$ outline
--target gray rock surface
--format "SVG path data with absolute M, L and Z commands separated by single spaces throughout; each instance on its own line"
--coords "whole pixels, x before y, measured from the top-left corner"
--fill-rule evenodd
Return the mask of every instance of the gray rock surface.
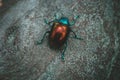
M 118 0 L 61 0 L 9 0 L 11 1 L 4 0 L 3 6 L 0 9 L 0 80 L 120 80 L 120 24 L 120 1 Z M 60 51 L 51 50 L 48 46 L 47 37 L 42 45 L 35 45 L 35 41 L 42 39 L 43 35 L 46 31 L 50 29 L 50 27 L 44 23 L 44 19 L 50 21 L 54 20 L 55 13 L 58 17 L 67 16 L 71 22 L 75 15 L 80 15 L 80 17 L 72 28 L 76 32 L 78 36 L 83 38 L 84 40 L 79 41 L 79 40 L 69 38 L 68 42 L 68 46 L 65 55 L 65 62 L 62 62 L 60 57 L 61 55 Z

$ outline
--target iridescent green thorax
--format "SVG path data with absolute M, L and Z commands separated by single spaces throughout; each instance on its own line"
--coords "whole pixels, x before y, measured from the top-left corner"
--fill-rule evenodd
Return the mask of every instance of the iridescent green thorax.
M 65 25 L 69 26 L 70 24 L 69 23 L 69 19 L 65 17 L 61 17 L 63 18 L 59 19 L 59 22 Z

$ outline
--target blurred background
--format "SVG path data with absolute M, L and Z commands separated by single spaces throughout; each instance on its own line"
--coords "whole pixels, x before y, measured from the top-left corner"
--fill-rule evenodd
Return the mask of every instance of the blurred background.
M 120 4 L 120 0 L 0 0 L 0 80 L 120 80 Z M 44 23 L 44 19 L 51 21 L 55 19 L 56 14 L 59 18 L 64 16 L 69 18 L 70 22 L 72 21 L 74 17 L 78 15 L 80 16 L 75 25 L 71 27 L 73 31 L 75 31 L 78 36 L 84 39 L 80 41 L 75 39 L 69 38 L 68 41 L 68 45 L 67 49 L 65 53 L 65 62 L 62 62 L 60 57 L 62 53 L 59 51 L 51 50 L 48 45 L 48 36 L 41 45 L 36 45 L 35 42 L 40 40 L 43 36 L 46 31 L 50 29 L 50 27 Z M 71 36 L 74 34 L 70 34 Z

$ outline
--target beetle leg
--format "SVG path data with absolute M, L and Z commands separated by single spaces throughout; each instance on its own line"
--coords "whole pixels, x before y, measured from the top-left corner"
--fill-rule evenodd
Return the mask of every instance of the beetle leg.
M 44 22 L 48 25 L 51 26 L 51 22 L 52 23 L 56 21 L 58 21 L 59 17 L 57 14 L 54 14 L 55 19 L 53 21 L 49 21 L 45 19 L 44 18 Z
M 63 51 L 62 50 L 61 58 L 63 62 L 64 60 L 64 58 L 65 54 L 64 54 L 66 50 L 67 46 L 67 41 L 65 44 L 65 47 Z
M 44 19 L 44 21 L 47 25 L 51 26 L 51 23 L 55 22 L 55 20 L 49 22 L 48 20 Z
M 44 22 L 48 25 L 50 25 L 50 23 L 54 22 L 52 21 L 49 22 L 48 20 L 44 19 Z
M 48 20 L 44 19 L 44 23 L 49 25 L 49 24 Z
M 79 17 L 80 16 L 75 16 L 74 19 L 70 24 L 70 26 L 76 25 L 75 24 L 76 22 Z
M 58 20 L 59 18 L 60 17 L 56 14 L 54 14 L 55 20 Z
M 71 30 L 71 31 L 74 35 L 75 36 L 69 38 L 73 38 L 78 39 L 80 40 L 84 40 L 83 39 L 77 36 L 75 32 Z
M 43 37 L 39 42 L 38 40 L 36 44 L 38 44 L 36 45 L 42 44 L 44 39 L 46 36 L 46 34 L 50 33 L 50 31 L 48 31 L 44 33 Z

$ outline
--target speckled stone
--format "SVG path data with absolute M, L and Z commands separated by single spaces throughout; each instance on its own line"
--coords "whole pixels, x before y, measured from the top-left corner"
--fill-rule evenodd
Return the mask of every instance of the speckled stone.
M 17 0 L 11 0 L 10 4 L 5 0 L 6 5 L 0 8 L 0 65 L 0 80 L 120 80 L 120 23 L 120 1 L 118 0 L 61 0 L 21 0 L 15 1 Z M 55 15 L 59 18 L 63 16 L 68 17 L 71 22 L 76 15 L 80 16 L 76 23 L 71 29 L 76 32 L 78 36 L 84 39 L 80 41 L 75 39 L 69 38 L 68 42 L 68 46 L 65 55 L 65 62 L 62 62 L 60 57 L 61 55 L 60 51 L 51 50 L 48 45 L 47 40 L 47 36 L 42 45 L 36 45 L 35 42 L 42 39 L 44 32 L 50 29 L 50 26 L 44 23 L 44 19 L 51 21 L 55 19 Z

